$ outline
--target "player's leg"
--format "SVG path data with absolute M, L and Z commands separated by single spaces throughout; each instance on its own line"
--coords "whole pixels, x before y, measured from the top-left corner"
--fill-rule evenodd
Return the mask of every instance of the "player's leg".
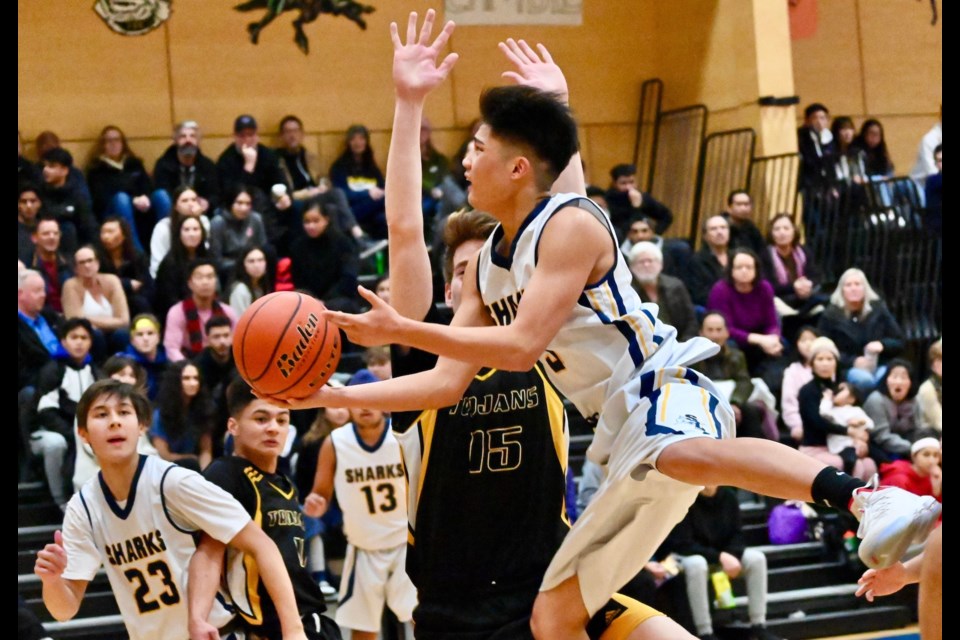
M 413 612 L 417 605 L 417 594 L 416 589 L 406 572 L 406 559 L 407 545 L 403 544 L 389 551 L 390 558 L 389 573 L 386 586 L 386 603 L 396 616 L 399 622 L 405 625 L 412 625 Z
M 919 601 L 919 613 L 921 637 L 925 640 L 940 640 L 942 636 L 942 526 L 932 533 L 928 538 L 921 567 Z
M 554 587 L 540 592 L 535 602 L 530 622 L 532 631 L 536 640 L 546 640 L 551 638 L 577 640 L 588 640 L 586 629 L 590 616 L 584 604 L 577 575 L 573 575 Z
M 337 626 L 351 630 L 351 637 L 355 640 L 376 640 L 379 632 L 384 603 L 384 593 L 385 575 L 377 575 L 375 558 L 369 553 L 349 545 L 345 559 L 338 606 L 335 615 Z
M 733 486 L 776 498 L 802 500 L 850 510 L 862 521 L 858 534 L 862 540 L 859 551 L 861 559 L 870 567 L 881 568 L 897 562 L 912 542 L 922 541 L 935 524 L 942 506 L 930 496 L 920 497 L 895 487 L 867 489 L 861 481 L 777 442 L 751 438 L 726 439 L 722 440 L 700 438 L 677 441 L 666 447 L 657 460 L 657 469 L 671 478 L 690 483 Z

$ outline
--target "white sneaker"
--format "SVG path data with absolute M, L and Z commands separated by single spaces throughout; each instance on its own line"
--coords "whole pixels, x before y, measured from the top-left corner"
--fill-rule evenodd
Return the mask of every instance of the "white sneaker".
M 321 591 L 326 601 L 331 601 L 336 599 L 338 592 L 327 580 L 321 579 L 318 583 Z
M 943 506 L 931 496 L 918 496 L 897 487 L 878 487 L 876 475 L 870 484 L 854 491 L 854 514 L 860 518 L 858 535 L 861 539 L 858 552 L 861 559 L 868 567 L 878 569 L 885 568 L 900 560 L 912 543 L 922 543 L 936 524 Z

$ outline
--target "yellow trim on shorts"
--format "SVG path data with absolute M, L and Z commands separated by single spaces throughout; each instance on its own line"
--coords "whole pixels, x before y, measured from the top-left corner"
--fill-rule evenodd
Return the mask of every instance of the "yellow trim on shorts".
M 638 601 L 618 593 L 613 593 L 611 599 L 626 607 L 625 611 L 611 621 L 600 637 L 600 640 L 626 640 L 629 636 L 640 624 L 653 617 L 665 615 L 663 613 Z

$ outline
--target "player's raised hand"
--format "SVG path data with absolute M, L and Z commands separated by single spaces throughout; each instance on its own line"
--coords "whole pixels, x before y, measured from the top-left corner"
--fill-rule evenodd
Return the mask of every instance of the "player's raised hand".
M 43 549 L 38 552 L 35 564 L 35 574 L 43 580 L 60 577 L 65 569 L 67 564 L 67 554 L 63 546 L 62 535 L 61 531 L 57 530 L 54 534 L 54 542 L 46 545 Z
M 505 42 L 501 42 L 497 45 L 503 53 L 515 65 L 516 71 L 504 71 L 501 76 L 518 84 L 530 86 L 545 91 L 557 94 L 566 102 L 569 94 L 567 82 L 561 69 L 553 60 L 549 52 L 543 44 L 536 44 L 539 54 L 522 39 L 518 41 L 510 38 Z
M 394 21 L 390 26 L 391 36 L 394 46 L 393 79 L 398 97 L 410 99 L 422 99 L 444 80 L 458 59 L 458 53 L 449 53 L 438 66 L 437 61 L 438 57 L 456 26 L 449 20 L 431 44 L 430 42 L 436 15 L 434 9 L 428 9 L 418 35 L 417 28 L 418 14 L 411 11 L 408 20 L 405 44 L 401 41 L 398 25 Z
M 315 518 L 318 518 L 324 515 L 328 507 L 327 500 L 322 496 L 316 493 L 310 493 L 305 500 L 303 510 L 305 515 Z

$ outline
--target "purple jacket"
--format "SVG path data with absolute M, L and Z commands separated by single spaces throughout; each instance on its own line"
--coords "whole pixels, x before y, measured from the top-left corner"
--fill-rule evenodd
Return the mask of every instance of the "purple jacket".
M 754 333 L 768 335 L 774 334 L 781 335 L 781 330 L 774 302 L 774 292 L 772 286 L 765 280 L 759 280 L 750 293 L 740 293 L 724 279 L 717 282 L 710 291 L 707 308 L 710 311 L 718 311 L 725 317 L 731 337 L 742 348 L 747 347 L 749 334 Z

